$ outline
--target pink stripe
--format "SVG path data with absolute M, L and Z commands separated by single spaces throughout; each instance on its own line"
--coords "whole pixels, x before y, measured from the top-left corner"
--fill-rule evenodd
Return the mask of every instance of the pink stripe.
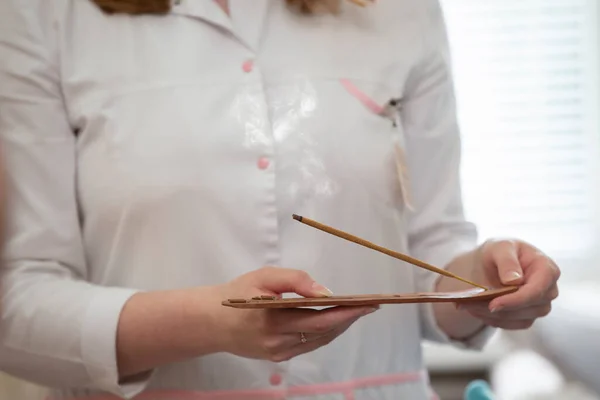
M 346 79 L 339 80 L 349 93 L 355 97 L 359 100 L 368 108 L 376 114 L 380 114 L 383 112 L 384 108 L 371 98 L 355 86 L 350 80 Z
M 348 400 L 353 398 L 353 391 L 363 388 L 391 385 L 410 382 L 415 382 L 426 378 L 426 371 L 360 378 L 345 382 L 341 382 L 300 386 L 292 386 L 286 389 L 228 390 L 206 392 L 169 390 L 148 392 L 136 397 L 136 400 L 255 400 L 282 400 L 289 396 L 303 396 L 320 395 L 336 393 L 343 393 Z M 85 397 L 79 398 L 79 400 L 116 400 L 118 397 L 102 395 L 103 396 Z M 49 396 L 46 400 L 53 400 Z
M 421 380 L 423 377 L 423 372 L 413 372 L 415 373 L 410 373 L 387 375 L 372 377 L 360 378 L 345 382 L 321 384 L 294 387 L 290 387 L 288 391 L 289 394 L 298 396 L 307 395 L 323 394 L 345 392 L 351 391 L 362 388 L 390 385 Z

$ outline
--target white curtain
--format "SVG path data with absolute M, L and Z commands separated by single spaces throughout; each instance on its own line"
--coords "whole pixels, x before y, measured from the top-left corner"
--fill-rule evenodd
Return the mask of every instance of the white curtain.
M 599 131 L 600 53 L 598 23 L 598 0 L 442 0 L 446 16 L 452 50 L 461 128 L 463 135 L 463 190 L 468 217 L 478 224 L 482 240 L 491 236 L 515 236 L 530 241 L 559 261 L 566 279 L 586 279 L 591 276 L 600 277 L 600 217 L 599 177 L 600 135 Z

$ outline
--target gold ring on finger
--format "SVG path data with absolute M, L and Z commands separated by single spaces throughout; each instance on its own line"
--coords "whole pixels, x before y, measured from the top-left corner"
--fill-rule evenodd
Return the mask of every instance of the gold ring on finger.
M 300 339 L 301 343 L 305 344 L 306 342 L 307 344 L 307 339 L 304 333 L 302 331 L 300 334 Z

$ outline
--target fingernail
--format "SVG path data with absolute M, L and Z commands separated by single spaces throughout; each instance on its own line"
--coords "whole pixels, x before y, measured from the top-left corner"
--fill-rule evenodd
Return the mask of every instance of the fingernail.
M 501 306 L 498 306 L 491 308 L 490 312 L 493 313 L 495 313 L 501 310 L 502 308 Z
M 312 286 L 313 290 L 314 290 L 318 293 L 326 297 L 333 295 L 333 293 L 331 290 L 324 286 L 315 282 Z
M 520 273 L 516 271 L 511 271 L 504 276 L 504 280 L 507 282 L 509 282 L 517 280 L 521 278 L 522 277 L 521 273 Z

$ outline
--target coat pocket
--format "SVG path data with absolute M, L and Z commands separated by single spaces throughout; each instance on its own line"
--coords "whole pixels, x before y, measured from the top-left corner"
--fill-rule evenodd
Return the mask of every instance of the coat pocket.
M 392 144 L 398 184 L 401 193 L 402 207 L 410 211 L 414 211 L 414 207 L 411 200 L 410 177 L 406 155 L 406 149 L 400 113 L 402 105 L 402 99 L 392 96 L 382 101 L 374 98 L 362 90 L 349 79 L 340 79 L 340 84 L 345 88 L 349 95 L 353 97 L 364 105 L 366 112 L 369 112 L 378 117 L 386 124 L 383 130 L 389 132 L 390 140 Z

